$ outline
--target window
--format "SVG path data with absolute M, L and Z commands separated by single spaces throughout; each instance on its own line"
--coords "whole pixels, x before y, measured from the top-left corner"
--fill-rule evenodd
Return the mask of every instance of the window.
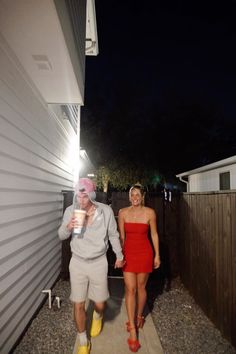
M 223 172 L 225 173 L 220 173 L 219 177 L 220 179 L 220 190 L 229 190 L 230 188 L 230 172 Z

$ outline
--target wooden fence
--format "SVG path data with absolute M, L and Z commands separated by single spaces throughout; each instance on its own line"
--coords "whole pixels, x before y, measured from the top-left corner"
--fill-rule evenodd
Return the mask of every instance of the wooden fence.
M 207 315 L 226 338 L 236 347 L 236 192 L 230 192 L 224 193 L 220 192 L 213 193 L 184 193 L 180 199 L 180 231 L 179 235 L 180 267 L 180 272 L 181 278 L 184 284 L 196 301 Z

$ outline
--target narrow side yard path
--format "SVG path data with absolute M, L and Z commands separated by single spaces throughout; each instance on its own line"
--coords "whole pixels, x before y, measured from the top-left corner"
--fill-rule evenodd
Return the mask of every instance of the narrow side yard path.
M 178 278 L 172 281 L 170 290 L 161 292 L 158 282 L 152 279 L 148 284 L 148 303 L 153 321 L 163 349 L 165 354 L 236 354 L 236 349 L 228 342 L 208 319 L 194 301 L 182 284 Z M 60 297 L 62 301 L 60 310 L 57 307 L 56 301 L 54 301 L 51 311 L 48 307 L 47 303 L 43 306 L 36 318 L 32 321 L 31 325 L 20 343 L 16 348 L 13 353 L 20 354 L 69 354 L 73 353 L 75 343 L 76 333 L 75 327 L 72 318 L 72 307 L 69 299 L 70 289 L 70 285 L 68 281 L 59 280 L 52 291 L 53 295 Z

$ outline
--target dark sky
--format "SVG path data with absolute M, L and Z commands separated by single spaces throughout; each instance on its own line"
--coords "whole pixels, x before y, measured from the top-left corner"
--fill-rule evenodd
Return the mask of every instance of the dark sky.
M 99 52 L 98 57 L 86 57 L 85 105 L 82 109 L 81 120 L 81 140 L 91 159 L 96 165 L 105 164 L 116 158 L 131 161 L 149 167 L 154 167 L 167 174 L 176 174 L 236 154 L 236 141 L 235 137 L 236 121 L 236 0 L 213 1 L 177 0 L 166 1 L 97 0 L 96 5 Z

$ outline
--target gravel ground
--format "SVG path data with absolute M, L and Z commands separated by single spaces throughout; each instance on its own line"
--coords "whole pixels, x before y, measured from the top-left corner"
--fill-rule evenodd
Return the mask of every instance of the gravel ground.
M 148 288 L 148 303 L 151 310 L 152 308 L 152 317 L 165 354 L 235 354 L 236 350 L 227 340 L 223 338 L 220 332 L 206 316 L 190 295 L 178 278 L 171 281 L 171 287 L 169 291 L 163 291 L 161 294 L 160 291 L 154 292 L 155 287 L 151 281 Z
M 208 319 L 194 301 L 182 284 L 178 278 L 172 281 L 170 290 L 161 292 L 152 280 L 148 284 L 148 304 L 152 312 L 152 317 L 165 354 L 236 354 L 236 349 L 230 345 L 230 343 L 222 337 L 220 333 Z M 72 353 L 74 345 L 76 333 L 74 323 L 72 319 L 72 307 L 69 299 L 70 287 L 68 281 L 59 280 L 53 290 L 53 295 L 61 297 L 61 307 L 59 311 L 55 300 L 50 311 L 46 302 L 37 316 L 32 322 L 25 335 L 14 351 L 15 354 L 67 354 Z
M 69 354 L 73 352 L 74 344 L 75 344 L 76 332 L 72 314 L 72 306 L 69 299 L 70 291 L 70 285 L 68 281 L 59 280 L 52 290 L 52 298 L 54 298 L 51 310 L 48 306 L 48 301 L 44 304 L 37 316 L 32 322 L 26 333 L 20 343 L 16 348 L 13 353 L 22 354 Z M 61 300 L 60 309 L 58 309 L 57 304 L 55 300 L 55 296 L 59 296 Z

